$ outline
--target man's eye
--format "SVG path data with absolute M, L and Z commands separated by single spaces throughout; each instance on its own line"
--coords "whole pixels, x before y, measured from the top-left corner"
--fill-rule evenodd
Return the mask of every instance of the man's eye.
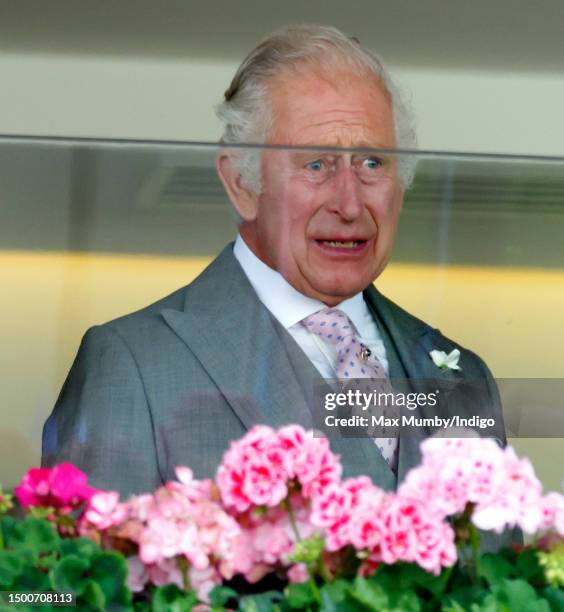
M 381 163 L 378 159 L 374 158 L 365 158 L 362 163 L 363 167 L 367 169 L 372 170 L 378 169 L 381 165 Z
M 306 167 L 314 172 L 318 172 L 322 170 L 324 166 L 323 162 L 320 160 L 315 160 L 317 161 L 309 162 L 306 166 Z

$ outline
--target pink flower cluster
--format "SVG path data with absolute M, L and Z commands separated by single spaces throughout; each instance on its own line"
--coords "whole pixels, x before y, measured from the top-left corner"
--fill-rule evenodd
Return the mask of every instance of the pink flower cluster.
M 553 530 L 560 536 L 564 538 L 564 495 L 552 492 L 544 496 L 542 502 L 542 522 L 541 527 L 542 529 Z
M 511 447 L 500 448 L 494 441 L 474 438 L 462 439 L 438 439 L 429 438 L 421 444 L 422 464 L 410 471 L 398 491 L 400 495 L 419 500 L 443 517 L 463 512 L 468 503 L 473 505 L 471 520 L 478 528 L 500 532 L 507 527 L 517 526 L 527 533 L 535 533 L 540 530 L 554 528 L 564 535 L 564 498 L 556 493 L 543 497 L 542 486 L 528 460 L 519 458 Z
M 340 479 L 342 469 L 338 457 L 331 452 L 326 438 L 317 438 L 299 426 L 291 425 L 277 431 L 267 426 L 255 426 L 241 439 L 231 443 L 229 450 L 225 454 L 217 473 L 217 482 L 224 505 L 238 512 L 243 512 L 254 506 L 274 507 L 287 497 L 292 485 L 299 486 L 303 496 L 308 497 L 314 495 L 330 483 Z
M 414 562 L 435 573 L 456 561 L 453 529 L 435 512 L 428 511 L 424 503 L 385 493 L 373 484 L 367 476 L 341 481 L 341 467 L 337 457 L 330 452 L 327 439 L 319 438 L 297 426 L 288 426 L 277 431 L 265 426 L 254 427 L 243 439 L 232 443 L 218 471 L 217 481 L 224 505 L 238 513 L 246 513 L 245 517 L 239 516 L 239 522 L 245 524 L 251 560 L 251 572 L 246 574 L 248 580 L 257 579 L 280 564 L 287 567 L 296 540 L 296 528 L 302 540 L 318 532 L 326 538 L 326 550 L 334 552 L 350 544 L 371 561 L 390 563 L 398 561 Z M 291 503 L 294 515 L 294 526 L 290 521 L 287 513 L 279 509 L 282 502 Z M 272 510 L 253 519 L 252 509 L 266 507 Z M 291 573 L 297 575 L 301 572 L 296 566 Z
M 21 482 L 15 489 L 15 493 L 23 508 L 36 507 L 50 507 L 61 513 L 66 514 L 80 507 L 92 497 L 97 491 L 87 485 L 87 475 L 69 463 L 63 463 L 51 468 L 32 468 L 26 473 Z
M 564 496 L 554 493 L 545 495 L 529 461 L 518 458 L 511 448 L 500 449 L 493 441 L 478 439 L 428 439 L 421 445 L 422 464 L 410 472 L 396 493 L 382 491 L 366 476 L 342 480 L 340 458 L 331 452 L 327 440 L 292 424 L 277 430 L 264 426 L 255 426 L 241 439 L 232 443 L 217 471 L 216 482 L 195 480 L 190 468 L 177 467 L 177 480 L 165 484 L 152 494 L 139 495 L 123 503 L 116 492 L 95 490 L 87 486 L 87 476 L 69 464 L 29 470 L 15 492 L 22 505 L 53 507 L 57 515 L 83 508 L 78 524 L 79 532 L 107 546 L 120 548 L 129 554 L 129 586 L 136 592 L 144 589 L 148 583 L 159 585 L 174 583 L 182 588 L 188 582 L 204 602 L 213 586 L 240 573 L 251 583 L 271 572 L 283 570 L 292 582 L 307 580 L 308 569 L 303 556 L 293 558 L 298 541 L 307 553 L 319 554 L 321 538 L 325 547 L 323 559 L 329 572 L 338 574 L 341 561 L 348 558 L 349 547 L 356 551 L 359 574 L 368 575 L 381 563 L 412 562 L 435 574 L 456 562 L 455 533 L 446 518 L 472 509 L 471 519 L 478 528 L 499 531 L 514 525 L 529 533 L 552 529 L 564 537 Z
M 311 513 L 308 502 L 299 494 L 294 494 L 286 500 L 286 506 L 291 505 L 291 515 L 281 507 L 271 508 L 257 516 L 252 511 L 238 517 L 239 524 L 244 525 L 244 529 L 241 546 L 245 561 L 246 569 L 243 573 L 246 580 L 253 583 L 276 569 L 289 568 L 289 577 L 299 582 L 298 576 L 306 580 L 307 574 L 300 565 L 292 565 L 290 558 L 299 539 L 307 539 L 319 531 L 311 520 Z
M 187 468 L 177 468 L 178 482 L 168 482 L 154 493 L 133 497 L 126 503 L 120 503 L 116 492 L 103 492 L 93 496 L 81 522 L 81 532 L 87 536 L 94 529 L 135 543 L 139 549 L 137 555 L 129 560 L 130 568 L 129 584 L 133 591 L 142 590 L 148 581 L 157 584 L 177 583 L 182 587 L 184 579 L 181 569 L 184 559 L 188 572 L 186 577 L 203 600 L 210 589 L 224 579 L 230 579 L 234 574 L 246 572 L 245 557 L 240 555 L 240 539 L 242 532 L 238 524 L 213 498 L 213 481 L 200 481 L 193 479 L 192 471 Z
M 340 481 L 342 469 L 338 456 L 331 452 L 326 438 L 317 438 L 299 426 L 291 425 L 277 430 L 264 426 L 255 426 L 241 439 L 232 443 L 217 471 L 217 482 L 223 504 L 236 516 L 239 524 L 244 525 L 244 546 L 247 571 L 243 572 L 247 581 L 254 582 L 277 567 L 291 565 L 289 558 L 298 539 L 306 539 L 319 531 L 311 521 L 311 501 L 328 486 Z M 290 578 L 295 581 L 305 579 L 307 573 L 300 563 L 289 568 Z
M 348 479 L 342 483 L 328 486 L 321 495 L 313 500 L 312 522 L 324 530 L 328 551 L 336 551 L 350 544 L 358 551 L 363 551 L 368 564 L 373 567 L 379 562 L 390 564 L 400 561 L 416 563 L 428 571 L 439 574 L 442 568 L 453 565 L 457 558 L 453 529 L 437 513 L 430 510 L 423 502 L 392 493 L 387 493 L 372 484 L 367 477 Z

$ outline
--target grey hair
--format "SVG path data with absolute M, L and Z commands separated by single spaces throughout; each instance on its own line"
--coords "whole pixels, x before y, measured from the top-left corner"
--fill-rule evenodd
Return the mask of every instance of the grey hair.
M 224 99 L 216 108 L 217 115 L 224 127 L 221 142 L 227 144 L 266 143 L 273 124 L 268 88 L 269 81 L 281 75 L 290 68 L 302 63 L 308 63 L 331 69 L 338 60 L 357 74 L 365 76 L 367 72 L 375 74 L 390 96 L 393 111 L 396 142 L 398 149 L 416 150 L 417 142 L 413 112 L 404 95 L 392 80 L 381 59 L 371 50 L 363 48 L 357 39 L 349 38 L 334 27 L 314 25 L 287 26 L 272 33 L 250 52 L 239 67 L 224 95 Z M 233 159 L 244 184 L 258 193 L 261 189 L 260 150 L 250 148 L 239 152 Z M 416 159 L 414 155 L 400 155 L 398 166 L 398 176 L 404 190 L 409 188 L 414 178 Z

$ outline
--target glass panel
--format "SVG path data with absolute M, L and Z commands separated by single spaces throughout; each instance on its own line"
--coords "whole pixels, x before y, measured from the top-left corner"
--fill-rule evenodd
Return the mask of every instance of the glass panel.
M 452 153 L 328 150 L 240 147 L 222 149 L 216 144 L 16 138 L 1 138 L 0 147 L 1 352 L 4 415 L 0 436 L 0 482 L 11 487 L 26 468 L 39 462 L 42 425 L 52 409 L 86 329 L 145 306 L 192 281 L 237 233 L 237 217 L 216 174 L 217 153 L 246 154 L 251 164 L 267 155 L 285 197 L 303 197 L 304 202 L 342 201 L 354 192 L 359 201 L 372 201 L 376 209 L 397 173 L 417 161 L 414 185 L 407 191 L 391 262 L 375 282 L 378 289 L 399 305 L 482 357 L 498 379 L 564 379 L 564 208 L 564 158 L 484 156 Z M 561 477 L 550 466 L 545 440 L 537 460 L 548 484 L 558 487 Z M 499 384 L 506 396 L 519 392 Z M 563 455 L 559 439 L 553 449 Z M 280 242 L 286 235 L 280 226 Z M 534 454 L 533 441 L 527 451 Z

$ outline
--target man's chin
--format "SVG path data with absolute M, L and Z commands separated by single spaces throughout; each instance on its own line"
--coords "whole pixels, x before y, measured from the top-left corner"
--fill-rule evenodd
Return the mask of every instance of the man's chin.
M 371 281 L 353 283 L 349 282 L 335 282 L 317 283 L 314 288 L 316 292 L 316 298 L 328 305 L 333 306 L 346 300 L 361 292 L 369 285 Z

